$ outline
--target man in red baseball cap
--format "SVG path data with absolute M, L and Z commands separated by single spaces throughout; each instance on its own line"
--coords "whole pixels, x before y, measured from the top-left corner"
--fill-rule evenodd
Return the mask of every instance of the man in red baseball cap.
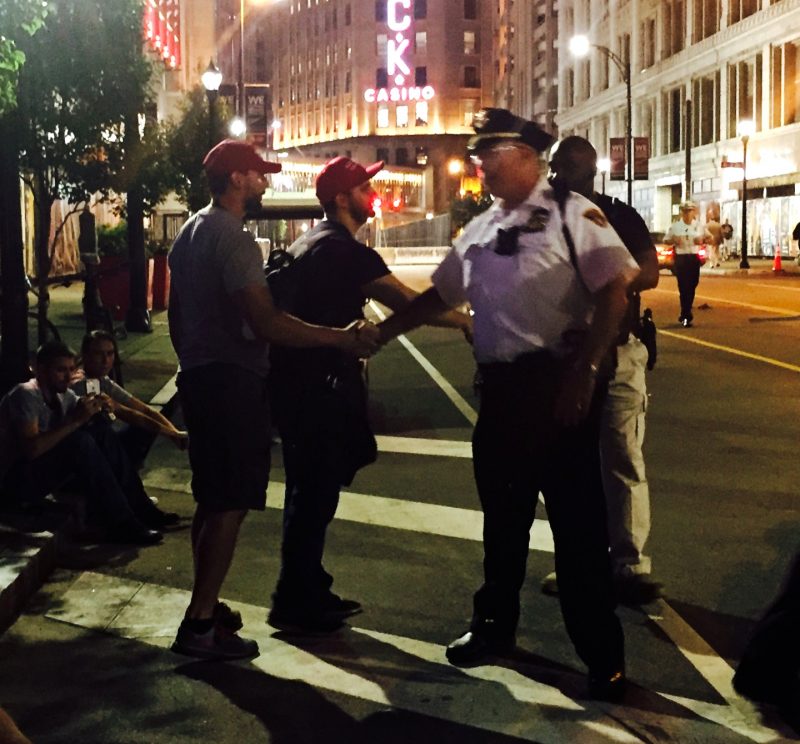
M 268 620 L 273 627 L 294 632 L 335 632 L 347 617 L 362 611 L 359 602 L 339 597 L 331 589 L 333 578 L 323 567 L 325 532 L 336 511 L 341 486 L 350 484 L 358 469 L 375 460 L 377 449 L 367 416 L 367 397 L 361 364 L 355 359 L 331 349 L 292 349 L 275 346 L 272 351 L 271 387 L 274 414 L 282 439 L 286 480 L 281 570 Z M 395 312 L 418 294 L 391 274 L 381 255 L 356 239 L 356 232 L 374 215 L 375 191 L 369 180 L 383 168 L 383 161 L 365 167 L 347 157 L 336 157 L 324 165 L 316 180 L 316 192 L 327 217 L 287 249 L 294 259 L 290 269 L 296 273 L 290 311 L 309 324 L 336 325 L 362 320 L 366 298 L 373 298 Z M 471 330 L 471 323 L 468 315 L 452 311 L 437 320 L 437 324 Z
M 213 202 L 189 218 L 178 235 L 170 253 L 171 284 L 169 312 L 169 333 L 180 363 L 177 387 L 188 433 L 193 493 L 197 506 L 191 533 L 195 572 L 192 597 L 172 648 L 177 652 L 201 658 L 218 659 L 247 658 L 258 654 L 257 642 L 240 637 L 241 618 L 218 599 L 221 587 L 230 565 L 242 521 L 250 509 L 264 510 L 270 463 L 270 413 L 266 384 L 269 367 L 269 342 L 306 347 L 329 347 L 355 359 L 375 351 L 376 329 L 363 321 L 329 327 L 304 322 L 275 307 L 264 277 L 261 253 L 253 237 L 242 225 L 247 211 L 259 206 L 267 184 L 266 174 L 280 171 L 280 165 L 265 160 L 247 143 L 227 139 L 214 147 L 204 160 Z

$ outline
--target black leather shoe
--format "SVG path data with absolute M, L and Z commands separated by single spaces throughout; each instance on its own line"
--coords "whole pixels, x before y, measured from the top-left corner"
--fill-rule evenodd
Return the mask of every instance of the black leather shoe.
M 165 527 L 177 525 L 180 521 L 180 515 L 176 513 L 165 512 L 157 508 L 143 520 L 148 527 L 155 529 L 159 529 Z
M 122 544 L 145 545 L 154 545 L 160 543 L 163 537 L 161 531 L 150 529 L 138 521 L 130 521 L 113 527 L 108 530 L 106 534 L 105 542 Z
M 587 680 L 587 687 L 588 693 L 593 699 L 616 703 L 621 701 L 625 694 L 627 683 L 624 672 L 620 671 L 609 674 L 598 674 L 590 671 Z
M 515 643 L 514 636 L 498 639 L 489 637 L 474 631 L 468 631 L 447 646 L 446 655 L 449 662 L 455 665 L 470 665 L 479 663 L 488 656 L 505 654 L 513 650 Z

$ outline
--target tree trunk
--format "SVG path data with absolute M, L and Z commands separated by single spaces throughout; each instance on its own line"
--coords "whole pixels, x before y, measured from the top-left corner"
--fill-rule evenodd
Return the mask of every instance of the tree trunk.
M 18 118 L 13 112 L 0 118 L 0 324 L 3 333 L 0 339 L 0 394 L 4 393 L 14 385 L 30 377 L 27 318 L 28 300 L 23 257 L 22 216 L 19 171 L 19 154 L 16 136 Z
M 37 309 L 37 334 L 39 346 L 47 341 L 47 317 L 49 306 L 49 291 L 47 282 L 51 266 L 50 249 L 50 233 L 52 217 L 52 208 L 53 200 L 41 174 L 37 174 L 34 181 L 36 190 L 35 201 L 35 253 L 37 272 L 37 290 L 38 294 Z
M 126 143 L 125 152 L 128 187 L 126 200 L 130 279 L 130 301 L 125 323 L 127 330 L 135 332 L 152 332 L 150 314 L 147 308 L 147 261 L 145 255 L 143 213 L 143 201 L 139 170 L 140 156 L 140 142 L 138 126 L 138 116 L 134 113 L 126 120 Z

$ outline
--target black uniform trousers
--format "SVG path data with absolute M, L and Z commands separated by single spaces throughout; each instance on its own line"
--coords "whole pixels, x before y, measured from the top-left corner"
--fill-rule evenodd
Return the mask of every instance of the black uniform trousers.
M 604 674 L 624 669 L 624 640 L 621 624 L 616 616 L 599 457 L 599 424 L 604 391 L 598 391 L 587 419 L 575 428 L 564 429 L 554 422 L 554 402 L 561 384 L 563 364 L 545 351 L 524 355 L 513 362 L 483 365 L 480 413 L 473 437 L 474 472 L 484 515 L 484 584 L 475 595 L 472 630 L 502 639 L 514 636 L 519 617 L 519 593 L 525 577 L 530 535 L 539 492 L 543 493 L 553 534 L 561 606 L 566 628 L 579 656 L 592 672 Z
M 693 318 L 692 309 L 695 296 L 695 292 L 699 282 L 700 268 L 700 260 L 696 254 L 676 254 L 675 259 L 675 273 L 679 290 L 680 304 L 680 320 L 687 320 L 691 322 Z

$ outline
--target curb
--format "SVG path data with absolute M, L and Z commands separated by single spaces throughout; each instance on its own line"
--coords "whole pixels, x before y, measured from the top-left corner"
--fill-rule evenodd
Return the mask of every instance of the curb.
M 0 543 L 4 544 L 0 552 L 0 633 L 7 629 L 16 619 L 31 596 L 38 591 L 56 567 L 62 533 L 75 521 L 69 513 L 53 513 L 42 516 L 13 515 L 0 525 Z

